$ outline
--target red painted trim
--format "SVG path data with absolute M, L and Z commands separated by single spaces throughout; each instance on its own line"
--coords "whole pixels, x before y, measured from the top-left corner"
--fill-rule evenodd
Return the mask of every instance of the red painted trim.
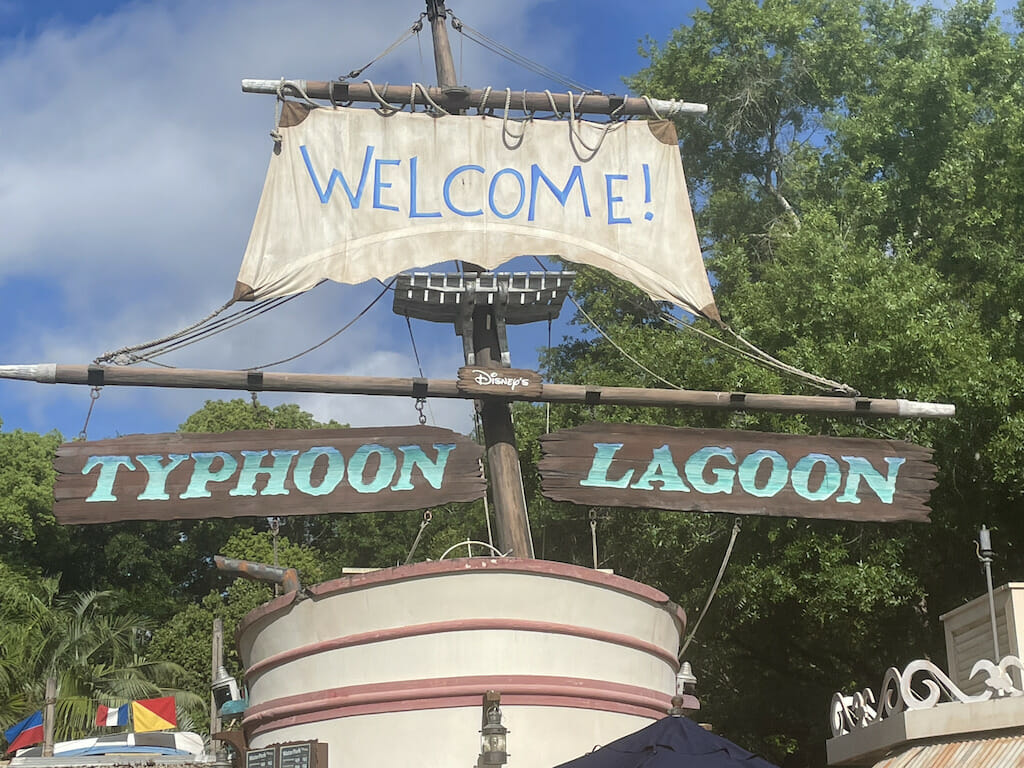
M 255 663 L 246 670 L 245 675 L 250 679 L 269 670 L 298 659 L 334 650 L 392 640 L 451 632 L 486 630 L 505 630 L 557 634 L 583 638 L 634 649 L 654 656 L 668 664 L 676 672 L 680 666 L 675 653 L 657 645 L 629 635 L 586 627 L 558 623 L 509 618 L 470 618 L 388 628 L 321 641 L 294 648 L 268 657 Z
M 289 727 L 354 716 L 448 708 L 467 708 L 480 710 L 481 692 L 472 695 L 442 700 L 408 702 L 385 708 L 375 705 L 356 706 L 275 720 L 245 731 L 248 739 Z M 617 714 L 625 714 L 653 720 L 661 719 L 666 714 L 664 710 L 600 701 L 562 697 L 522 696 L 508 696 L 502 694 L 502 707 L 519 706 L 544 706 L 601 711 Z
M 540 706 L 595 710 L 659 719 L 665 716 L 671 698 L 663 692 L 623 684 L 577 678 L 546 676 L 510 675 L 412 680 L 344 687 L 274 699 L 249 708 L 243 720 L 243 728 L 250 739 L 259 734 L 295 725 L 362 715 L 460 707 L 479 707 L 482 694 L 488 690 L 501 691 L 503 705 Z M 694 698 L 691 704 L 699 705 Z
M 484 571 L 529 573 L 553 576 L 598 585 L 640 598 L 663 608 L 673 616 L 682 631 L 686 623 L 685 612 L 662 592 L 649 586 L 616 575 L 603 573 L 589 568 L 551 561 L 520 558 L 484 558 L 480 557 L 426 562 L 352 575 L 308 587 L 306 591 L 316 598 L 336 593 L 366 588 L 397 581 L 458 573 Z M 254 623 L 289 607 L 294 599 L 294 595 L 278 598 L 251 611 L 240 623 L 236 632 L 237 639 Z

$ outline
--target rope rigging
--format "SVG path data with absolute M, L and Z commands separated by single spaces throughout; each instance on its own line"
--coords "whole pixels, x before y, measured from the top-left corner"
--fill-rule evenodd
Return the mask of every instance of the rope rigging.
M 293 295 L 262 301 L 219 319 L 214 319 L 229 306 L 230 302 L 198 323 L 181 330 L 162 339 L 126 347 L 96 359 L 99 364 L 107 362 L 120 365 L 128 365 L 138 362 L 149 362 L 168 367 L 176 367 L 155 362 L 155 358 L 194 344 L 233 328 L 270 311 L 298 296 Z M 145 354 L 133 354 L 144 350 L 152 350 Z
M 415 34 L 418 37 L 419 32 L 423 30 L 423 22 L 427 15 L 426 12 L 421 12 L 417 20 L 395 40 L 395 41 L 367 63 L 361 67 L 350 71 L 347 75 L 339 76 L 338 80 L 342 82 L 355 79 L 361 76 L 364 71 L 378 61 L 384 58 L 394 51 Z
M 571 78 L 537 62 L 524 55 L 518 53 L 465 23 L 460 19 L 449 9 L 448 13 L 451 18 L 451 25 L 462 37 L 507 60 L 541 76 L 558 83 L 568 88 L 586 93 L 598 92 Z
M 716 344 L 736 355 L 762 367 L 808 384 L 820 390 L 851 397 L 859 396 L 859 392 L 848 385 L 801 370 L 778 359 L 752 344 L 723 322 L 721 328 L 742 344 L 745 349 L 737 346 L 704 331 L 664 310 L 659 309 L 656 314 L 659 319 L 676 328 L 697 334 L 705 340 Z M 581 307 L 571 294 L 569 299 L 587 322 L 624 357 L 648 375 L 674 389 L 684 388 L 656 373 L 627 352 Z M 628 298 L 624 299 L 635 309 L 647 314 L 649 308 L 643 306 L 634 300 Z M 542 269 L 546 269 L 545 264 L 535 255 L 534 259 Z
M 258 302 L 227 316 L 218 318 L 233 302 L 229 302 L 203 319 L 185 328 L 156 340 L 127 346 L 96 358 L 94 362 L 98 364 L 130 365 L 144 362 L 171 368 L 176 366 L 158 362 L 156 358 L 218 335 L 266 313 L 296 298 L 301 294 L 295 294 L 285 297 L 279 297 Z M 297 359 L 322 347 L 350 328 L 368 312 L 392 287 L 393 277 L 367 305 L 342 327 L 321 341 L 289 357 L 250 367 L 245 370 L 256 371 L 277 366 Z

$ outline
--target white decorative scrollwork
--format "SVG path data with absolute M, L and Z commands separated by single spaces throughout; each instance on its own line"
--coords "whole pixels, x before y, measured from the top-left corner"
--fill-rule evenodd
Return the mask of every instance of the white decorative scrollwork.
M 1024 696 L 1024 663 L 1017 656 L 1005 656 L 998 665 L 986 660 L 978 661 L 971 670 L 970 679 L 985 672 L 986 691 L 974 696 L 966 694 L 941 670 L 930 661 L 918 660 L 912 662 L 901 672 L 895 667 L 889 668 L 884 676 L 877 708 L 873 692 L 869 688 L 849 696 L 838 692 L 833 696 L 830 709 L 830 723 L 833 737 L 840 736 L 908 710 L 920 710 L 934 707 L 942 701 L 977 702 L 1001 697 Z M 920 693 L 922 686 L 927 693 Z
M 1024 664 L 1017 656 L 1009 655 L 1001 660 L 998 666 L 985 659 L 977 661 L 974 665 L 969 676 L 972 680 L 980 672 L 985 671 L 988 675 L 985 684 L 995 697 L 1010 696 L 1024 696 Z M 1017 671 L 1016 684 L 1010 673 L 1011 668 Z

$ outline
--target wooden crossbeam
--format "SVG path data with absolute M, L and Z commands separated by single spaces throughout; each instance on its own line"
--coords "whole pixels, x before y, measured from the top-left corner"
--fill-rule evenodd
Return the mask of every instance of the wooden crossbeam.
M 188 369 L 169 369 L 44 364 L 0 366 L 0 379 L 97 386 L 121 386 L 319 393 L 423 398 L 484 399 L 480 394 L 461 391 L 456 380 L 353 376 L 319 374 Z M 541 402 L 644 407 L 831 414 L 864 417 L 925 418 L 947 418 L 955 416 L 954 405 L 906 400 L 829 396 L 812 396 L 556 384 L 542 383 L 539 393 L 502 393 L 497 399 Z

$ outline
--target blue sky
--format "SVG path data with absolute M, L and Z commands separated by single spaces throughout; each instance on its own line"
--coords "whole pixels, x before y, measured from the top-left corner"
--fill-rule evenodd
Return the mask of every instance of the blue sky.
M 69 0 L 0 0 L 0 78 L 8 87 L 0 133 L 0 364 L 45 363 L 86 364 L 105 351 L 167 334 L 204 316 L 229 298 L 252 221 L 271 147 L 273 98 L 240 93 L 242 77 L 329 79 L 364 64 L 413 23 L 422 8 L 419 0 L 378 0 L 368 4 L 337 0 L 155 0 L 144 2 Z M 663 42 L 694 8 L 689 0 L 647 0 L 630 4 L 605 0 L 478 0 L 448 5 L 466 23 L 527 56 L 595 88 L 623 94 L 622 77 L 643 67 L 637 42 L 648 35 Z M 166 360 L 181 367 L 244 368 L 290 355 L 338 330 L 376 294 L 376 287 L 329 284 L 268 316 Z M 418 376 L 404 320 L 392 315 L 389 301 L 381 301 L 364 319 L 325 348 L 284 368 L 293 371 L 386 376 Z M 247 394 L 107 387 L 96 405 L 88 431 L 91 439 L 142 432 L 171 431 L 207 399 Z M 89 403 L 88 388 L 0 381 L 0 415 L 4 430 L 60 431 L 69 438 L 81 431 Z M 356 425 L 415 423 L 412 401 L 329 396 L 266 394 L 263 403 L 297 402 L 321 419 L 333 418 Z M 540 89 L 553 86 L 452 35 L 455 56 L 467 85 Z M 461 362 L 461 343 L 448 326 L 417 323 L 413 325 L 425 374 L 434 378 L 453 378 Z M 378 82 L 434 81 L 429 30 L 365 73 Z M 513 365 L 533 368 L 548 331 L 540 325 L 510 330 Z M 432 422 L 464 431 L 470 426 L 469 404 L 461 401 L 432 401 Z

